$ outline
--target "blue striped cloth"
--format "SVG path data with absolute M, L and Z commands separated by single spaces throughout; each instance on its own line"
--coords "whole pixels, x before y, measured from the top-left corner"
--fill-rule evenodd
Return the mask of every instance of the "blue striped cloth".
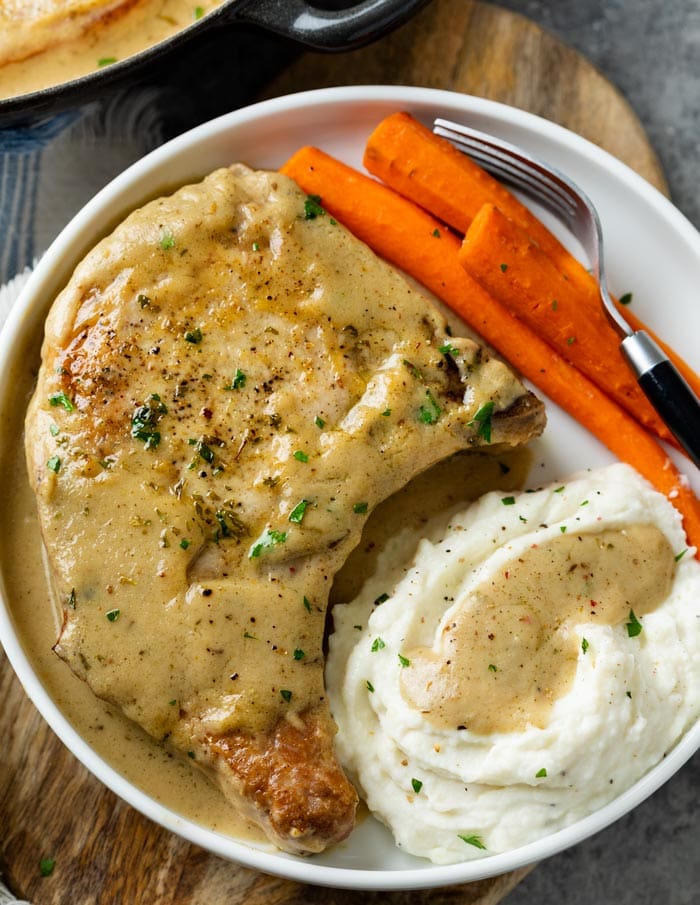
M 157 93 L 147 90 L 135 91 L 131 90 L 104 102 L 94 102 L 84 107 L 44 118 L 24 127 L 0 129 L 0 286 L 33 264 L 80 207 L 112 178 L 134 161 L 162 142 L 163 128 Z

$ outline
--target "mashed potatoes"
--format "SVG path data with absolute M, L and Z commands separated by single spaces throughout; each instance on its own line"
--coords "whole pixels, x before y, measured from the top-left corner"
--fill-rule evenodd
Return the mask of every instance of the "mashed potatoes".
M 689 552 L 677 511 L 626 465 L 615 465 L 536 492 L 507 495 L 492 492 L 445 524 L 434 526 L 408 565 L 402 557 L 402 537 L 392 540 L 356 600 L 336 607 L 326 676 L 333 712 L 339 726 L 338 751 L 373 812 L 389 826 L 400 848 L 443 864 L 512 849 L 577 821 L 624 791 L 661 759 L 700 714 L 700 563 Z

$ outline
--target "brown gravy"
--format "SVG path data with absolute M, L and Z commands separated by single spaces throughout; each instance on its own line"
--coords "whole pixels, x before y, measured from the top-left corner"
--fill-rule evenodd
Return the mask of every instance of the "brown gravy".
M 544 728 L 554 702 L 572 686 L 581 643 L 592 658 L 596 655 L 572 628 L 584 621 L 617 626 L 629 619 L 631 609 L 636 617 L 652 612 L 669 594 L 675 567 L 674 554 L 667 539 L 655 525 L 633 525 L 622 530 L 608 530 L 593 534 L 566 534 L 532 548 L 509 564 L 498 576 L 479 585 L 460 606 L 453 620 L 444 626 L 439 651 L 423 647 L 405 651 L 412 668 L 401 671 L 402 694 L 436 726 L 451 729 L 466 728 L 477 734 L 523 731 L 529 724 Z

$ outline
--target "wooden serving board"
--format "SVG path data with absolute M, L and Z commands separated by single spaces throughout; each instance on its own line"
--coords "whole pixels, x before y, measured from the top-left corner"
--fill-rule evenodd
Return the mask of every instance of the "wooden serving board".
M 316 902 L 331 905 L 380 902 L 397 905 L 495 905 L 527 874 L 528 868 L 494 879 L 440 890 L 372 894 L 321 889 L 273 878 L 216 858 L 153 824 L 105 789 L 60 743 L 30 703 L 0 651 L 0 735 L 5 745 L 0 765 L 0 870 L 14 894 L 38 905 L 92 905 L 293 905 Z M 534 112 L 578 132 L 618 156 L 663 191 L 666 187 L 663 173 L 639 123 L 626 101 L 584 58 L 524 18 L 491 5 L 470 0 L 436 0 L 399 31 L 369 48 L 338 56 L 303 55 L 264 91 L 265 97 L 335 84 L 403 84 L 445 88 L 494 99 Z M 51 877 L 41 877 L 38 860 L 50 854 L 58 859 Z

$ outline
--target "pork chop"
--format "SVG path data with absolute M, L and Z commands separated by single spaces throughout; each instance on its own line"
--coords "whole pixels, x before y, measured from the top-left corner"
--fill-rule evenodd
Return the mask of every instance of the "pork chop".
M 226 796 L 280 847 L 293 852 L 316 852 L 349 834 L 357 797 L 337 762 L 324 687 L 322 646 L 326 606 L 333 577 L 353 547 L 372 508 L 422 470 L 461 449 L 519 445 L 543 430 L 543 406 L 506 367 L 469 339 L 449 337 L 444 319 L 427 299 L 329 216 L 288 178 L 235 165 L 135 211 L 81 263 L 49 314 L 38 383 L 27 417 L 27 454 L 41 525 L 64 622 L 55 650 L 97 695 L 119 706 L 128 717 L 217 777 Z
M 25 59 L 58 44 L 78 38 L 88 29 L 122 14 L 140 0 L 0 0 L 0 66 Z

